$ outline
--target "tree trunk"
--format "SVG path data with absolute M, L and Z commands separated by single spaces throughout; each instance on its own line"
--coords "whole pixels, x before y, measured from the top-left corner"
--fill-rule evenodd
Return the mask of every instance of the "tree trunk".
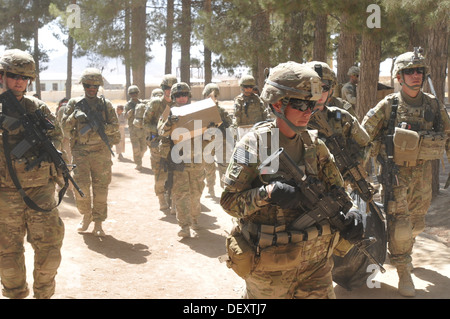
M 166 29 L 165 50 L 166 48 L 165 55 L 165 74 L 171 74 L 172 72 L 172 57 L 173 45 L 174 23 L 174 0 L 168 0 L 167 3 L 167 15 L 166 19 L 167 23 Z
M 327 56 L 327 14 L 317 15 L 315 21 L 314 41 L 313 54 L 313 60 L 318 61 L 327 62 L 326 58 Z
M 361 54 L 361 61 L 359 81 L 357 88 L 357 103 L 356 112 L 360 122 L 366 114 L 376 104 L 377 86 L 379 78 L 379 70 L 381 55 L 381 41 L 374 36 L 368 33 L 363 33 L 362 37 Z
M 145 93 L 145 75 L 146 53 L 145 40 L 147 36 L 146 31 L 146 0 L 136 0 L 132 1 L 133 8 L 132 6 L 131 26 L 132 24 L 131 47 L 132 47 L 131 54 L 131 60 L 133 79 L 133 84 L 137 85 L 142 93 L 141 94 L 141 98 Z
M 448 50 L 448 45 L 449 33 L 448 31 L 447 18 L 435 24 L 428 33 L 428 48 L 426 54 L 427 61 L 429 66 L 429 72 L 435 91 L 437 99 L 442 103 L 444 103 L 445 95 L 445 87 L 446 69 Z M 432 164 L 432 194 L 434 198 L 439 192 L 440 185 L 439 184 L 439 180 L 440 160 L 435 160 Z M 425 91 L 432 93 L 430 87 L 427 82 L 424 87 Z
M 270 67 L 270 56 L 269 52 L 270 44 L 270 19 L 268 11 L 261 9 L 263 8 L 258 7 L 256 12 L 253 17 L 251 26 L 252 30 L 251 32 L 253 36 L 254 40 L 257 45 L 254 51 L 254 59 L 252 64 L 253 70 L 253 75 L 256 81 L 256 86 L 261 90 L 264 84 L 265 78 L 264 72 L 265 68 Z
M 130 1 L 128 0 L 125 9 L 125 17 L 124 21 L 125 25 L 124 30 L 124 44 L 125 48 L 124 53 L 125 77 L 126 83 L 125 88 L 125 92 L 126 100 L 130 99 L 129 98 L 128 93 L 128 88 L 131 84 L 131 51 L 132 49 L 130 45 L 131 31 L 131 16 Z
M 69 99 L 71 98 L 72 84 L 72 69 L 74 44 L 74 40 L 69 31 L 67 46 L 67 69 L 66 73 L 67 75 L 66 79 L 65 96 L 68 100 Z
M 286 60 L 296 61 L 303 64 L 303 41 L 302 43 L 304 26 L 306 19 L 306 11 L 297 12 L 291 13 L 290 18 L 290 23 L 287 27 L 287 35 L 288 43 L 290 46 L 289 58 Z
M 39 99 L 41 99 L 40 77 L 40 64 L 39 43 L 39 18 L 36 16 L 34 16 L 34 50 L 35 70 L 36 76 L 35 80 L 36 94 L 37 94 Z
M 211 55 L 212 57 L 211 51 L 205 44 L 204 46 L 204 83 L 205 85 L 211 82 L 212 80 L 212 67 Z M 210 17 L 211 13 L 211 0 L 205 0 L 204 5 L 204 10 Z M 205 28 L 204 32 L 208 34 L 209 34 L 208 29 L 212 28 L 211 27 L 211 22 L 209 22 L 205 27 Z
M 351 66 L 355 65 L 356 55 L 356 35 L 353 31 L 349 31 L 346 24 L 347 24 L 348 17 L 344 11 L 341 21 L 340 26 L 341 30 L 338 43 L 337 56 L 337 79 L 338 83 L 342 84 L 348 82 L 348 71 Z
M 191 0 L 182 0 L 182 10 L 180 28 L 181 39 L 180 40 L 181 54 L 180 77 L 181 82 L 184 82 L 190 85 L 190 49 L 191 43 L 190 39 L 191 35 Z

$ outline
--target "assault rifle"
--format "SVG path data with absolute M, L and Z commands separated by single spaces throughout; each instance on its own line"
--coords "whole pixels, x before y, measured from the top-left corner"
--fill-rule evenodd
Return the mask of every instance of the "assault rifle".
M 447 189 L 450 185 L 450 173 L 449 173 L 446 183 L 444 187 L 444 189 Z
M 83 136 L 92 130 L 98 134 L 110 151 L 113 157 L 116 157 L 112 149 L 107 136 L 104 128 L 103 119 L 100 113 L 91 109 L 88 104 L 84 98 L 76 104 L 79 105 L 81 110 L 86 114 L 87 120 L 88 123 L 80 130 L 80 134 Z
M 37 158 L 26 165 L 25 169 L 28 171 L 42 162 L 42 161 L 49 160 L 54 163 L 57 169 L 61 171 L 65 182 L 65 187 L 60 191 L 66 190 L 68 185 L 69 180 L 82 198 L 85 196 L 71 175 L 68 167 L 61 155 L 62 153 L 56 149 L 48 137 L 47 132 L 54 129 L 54 125 L 45 117 L 39 108 L 33 113 L 26 113 L 25 109 L 19 102 L 12 92 L 9 90 L 0 95 L 0 100 L 5 110 L 5 106 L 10 110 L 16 110 L 21 116 L 16 120 L 23 126 L 25 138 L 20 142 L 9 152 L 8 145 L 4 145 L 5 149 L 5 155 L 10 154 L 19 159 L 27 152 L 32 149 L 37 150 Z M 17 179 L 13 178 L 17 188 L 21 189 Z M 8 125 L 14 127 L 18 125 L 10 121 Z M 65 193 L 60 193 L 60 202 Z M 10 120 L 12 117 L 1 115 Z M 7 162 L 11 162 L 7 155 Z
M 373 196 L 376 192 L 373 186 L 366 180 L 367 176 L 366 170 L 356 159 L 357 155 L 356 154 L 359 150 L 359 145 L 352 139 L 347 139 L 347 147 L 342 134 L 334 133 L 330 125 L 324 117 L 324 113 L 320 111 L 315 111 L 312 119 L 314 120 L 309 122 L 322 133 L 325 135 L 326 139 L 325 144 L 333 155 L 335 160 L 336 165 L 344 178 L 349 178 L 353 189 L 361 198 L 363 200 L 368 203 L 371 212 L 377 214 L 379 218 L 383 221 L 384 217 L 382 212 L 378 205 L 374 202 Z
M 290 228 L 302 231 L 311 226 L 326 221 L 333 227 L 339 231 L 345 231 L 347 227 L 344 214 L 352 208 L 353 204 L 348 195 L 343 188 L 335 186 L 328 191 L 322 183 L 314 177 L 306 176 L 303 171 L 299 168 L 282 147 L 262 162 L 258 169 L 263 173 L 263 169 L 270 163 L 278 159 L 279 166 L 279 170 L 285 174 L 284 177 L 287 183 L 293 183 L 300 191 L 301 200 L 299 209 L 303 213 L 291 223 Z M 371 262 L 378 265 L 384 274 L 385 270 L 382 266 L 366 249 L 377 240 L 371 236 L 370 238 L 362 239 L 354 243 L 358 250 L 365 254 Z
M 395 122 L 398 105 L 398 98 L 394 98 L 392 104 L 391 112 L 389 120 L 386 134 L 384 138 L 385 147 L 386 155 L 387 156 L 386 160 L 378 153 L 377 160 L 382 166 L 381 174 L 378 177 L 378 179 L 383 186 L 384 190 L 384 209 L 387 213 L 389 210 L 389 204 L 395 202 L 393 187 L 398 185 L 397 177 L 399 170 L 397 166 L 394 161 L 394 145 L 393 138 L 395 131 Z

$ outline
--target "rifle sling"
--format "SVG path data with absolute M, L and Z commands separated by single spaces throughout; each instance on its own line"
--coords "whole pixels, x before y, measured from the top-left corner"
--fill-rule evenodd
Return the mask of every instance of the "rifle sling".
M 55 208 L 60 204 L 69 185 L 68 178 L 64 176 L 65 185 L 61 189 L 58 194 L 59 199 L 58 204 L 54 207 L 50 209 L 44 209 L 38 206 L 26 193 L 22 187 L 13 168 L 12 163 L 10 149 L 8 141 L 8 132 L 4 130 L 2 136 L 3 140 L 3 144 L 7 167 L 11 178 L 19 193 L 22 197 L 27 206 L 32 209 L 41 212 L 49 212 Z M 26 112 L 20 103 L 16 103 L 16 107 L 22 116 L 26 116 Z

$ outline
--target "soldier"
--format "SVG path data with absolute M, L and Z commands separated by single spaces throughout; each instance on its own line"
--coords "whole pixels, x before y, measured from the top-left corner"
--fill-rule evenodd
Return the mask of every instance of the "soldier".
M 55 194 L 56 166 L 46 158 L 29 170 L 25 168 L 36 159 L 36 154 L 40 154 L 41 150 L 32 147 L 19 158 L 5 155 L 15 149 L 18 144 L 25 139 L 23 126 L 8 125 L 5 116 L 12 118 L 19 118 L 24 112 L 28 115 L 33 114 L 38 110 L 42 111 L 46 119 L 54 123 L 55 117 L 44 103 L 38 99 L 25 94 L 28 85 L 35 77 L 35 63 L 32 56 L 18 49 L 6 50 L 0 60 L 0 82 L 5 90 L 10 90 L 24 110 L 20 110 L 6 102 L 0 96 L 0 112 L 1 119 L 0 132 L 2 136 L 0 140 L 0 188 L 0 275 L 3 288 L 3 295 L 9 298 L 25 298 L 29 293 L 26 277 L 24 254 L 24 234 L 34 250 L 34 280 L 33 289 L 35 298 L 50 298 L 55 292 L 55 278 L 61 259 L 60 251 L 64 235 L 64 226 L 56 207 Z M 59 147 L 62 139 L 60 128 L 56 125 L 54 130 L 49 130 L 49 137 L 55 145 Z M 39 207 L 48 211 L 44 212 L 29 207 L 23 196 L 27 196 Z M 8 163 L 13 164 L 10 171 Z M 18 182 L 16 186 L 13 177 Z M 18 186 L 22 188 L 19 192 Z
M 147 138 L 147 144 L 150 149 L 151 166 L 154 173 L 155 182 L 154 191 L 159 200 L 160 210 L 166 210 L 170 208 L 168 195 L 165 190 L 165 184 L 167 180 L 168 173 L 167 168 L 161 165 L 161 158 L 158 147 L 159 143 L 158 128 L 157 130 L 158 120 L 167 106 L 171 107 L 174 103 L 172 100 L 170 92 L 173 84 L 177 83 L 177 78 L 171 74 L 165 74 L 160 85 L 163 92 L 163 97 L 151 99 L 145 110 L 143 123 Z M 173 214 L 176 214 L 173 209 Z
M 116 114 L 118 118 L 119 125 L 119 129 L 121 136 L 121 140 L 119 141 L 121 142 L 116 145 L 116 152 L 118 155 L 118 159 L 119 161 L 124 160 L 122 153 L 126 152 L 125 151 L 125 130 L 127 123 L 127 119 L 125 118 L 124 107 L 123 105 L 118 105 L 116 108 Z
M 159 120 L 158 131 L 161 138 L 159 146 L 160 154 L 161 158 L 165 160 L 171 174 L 173 174 L 173 182 L 170 183 L 177 186 L 172 189 L 172 199 L 176 212 L 177 221 L 181 229 L 178 233 L 178 236 L 185 238 L 191 237 L 190 229 L 199 230 L 198 219 L 201 213 L 201 205 L 200 200 L 204 187 L 204 171 L 203 154 L 200 153 L 202 160 L 199 164 L 193 160 L 200 154 L 196 154 L 197 148 L 194 147 L 194 139 L 180 142 L 185 144 L 188 149 L 190 146 L 191 153 L 189 158 L 184 157 L 181 161 L 172 157 L 172 149 L 174 146 L 171 136 L 173 129 L 173 120 L 170 115 L 166 121 Z M 176 102 L 171 108 L 179 107 L 187 104 L 191 96 L 191 90 L 187 83 L 181 82 L 173 85 L 171 91 L 172 100 Z M 203 146 L 199 151 L 203 152 Z
M 67 110 L 63 117 L 63 126 L 65 133 L 70 135 L 73 163 L 77 165 L 74 171 L 74 177 L 78 180 L 80 187 L 85 193 L 85 197 L 76 196 L 76 206 L 83 217 L 78 227 L 77 232 L 85 232 L 93 220 L 94 226 L 93 232 L 95 236 L 101 237 L 105 236 L 101 223 L 107 218 L 107 207 L 108 187 L 111 181 L 112 169 L 111 146 L 120 143 L 120 135 L 118 119 L 115 111 L 110 101 L 101 96 L 97 96 L 99 87 L 103 85 L 103 78 L 100 70 L 93 68 L 88 68 L 83 71 L 80 81 L 83 85 L 85 92 L 84 96 L 70 99 Z M 93 198 L 91 200 L 91 186 Z
M 325 97 L 318 100 L 315 107 L 316 112 L 309 122 L 308 127 L 312 129 L 318 129 L 319 137 L 325 141 L 328 136 L 329 132 L 325 132 L 325 129 L 320 125 L 319 118 L 325 119 L 333 130 L 332 134 L 342 134 L 344 142 L 351 140 L 356 143 L 359 149 L 357 160 L 360 163 L 364 163 L 368 153 L 370 139 L 367 133 L 360 124 L 355 116 L 343 108 L 333 104 L 336 100 L 339 101 L 339 99 L 333 96 L 333 88 L 336 84 L 337 79 L 335 73 L 325 62 L 314 61 L 306 64 L 312 69 L 319 68 L 322 73 L 322 90 L 328 94 Z M 344 179 L 348 178 L 348 176 L 343 175 Z
M 221 117 L 222 123 L 219 127 L 222 134 L 222 143 L 218 143 L 216 148 L 214 149 L 215 155 L 221 154 L 223 156 L 215 156 L 219 172 L 220 180 L 225 172 L 227 164 L 226 163 L 226 147 L 227 143 L 226 136 L 226 128 L 230 126 L 232 121 L 230 116 L 223 108 L 219 106 L 218 99 L 220 92 L 218 85 L 213 83 L 209 83 L 204 87 L 203 94 L 204 99 L 211 97 L 215 101 L 218 108 Z M 205 163 L 205 167 L 206 183 L 208 191 L 211 197 L 215 197 L 215 192 L 214 187 L 216 179 L 215 162 L 209 163 Z
M 352 105 L 354 111 L 355 110 L 356 110 L 357 89 L 357 85 L 359 81 L 359 78 L 360 68 L 356 66 L 353 66 L 348 69 L 349 82 L 345 83 L 342 88 L 341 91 L 341 97 Z
M 287 62 L 279 65 L 271 70 L 261 94 L 263 101 L 269 104 L 277 120 L 271 122 L 265 122 L 254 126 L 236 145 L 224 179 L 225 187 L 220 203 L 226 212 L 240 221 L 227 239 L 228 266 L 246 280 L 246 298 L 335 298 L 331 273 L 333 263 L 331 257 L 340 235 L 349 240 L 359 240 L 362 235 L 361 215 L 356 211 L 348 209 L 352 206 L 350 198 L 343 190 L 343 180 L 326 146 L 313 132 L 306 129 L 312 109 L 318 99 L 328 93 L 321 93 L 321 85 L 319 75 L 307 66 L 293 62 Z M 332 189 L 339 189 L 346 208 L 342 212 L 347 212 L 345 216 L 340 211 L 335 211 L 329 220 L 313 219 L 303 227 L 298 229 L 293 226 L 299 217 L 308 216 L 314 212 L 299 207 L 307 207 L 306 202 L 302 202 L 304 188 L 293 187 L 290 183 L 290 177 L 285 167 L 280 165 L 278 169 L 270 169 L 264 170 L 259 167 L 263 159 L 259 153 L 272 148 L 262 141 L 272 141 L 273 135 L 279 133 L 278 143 L 291 158 L 296 168 L 302 168 L 310 182 L 324 185 L 327 193 Z M 327 221 L 338 219 L 342 222 L 341 233 Z M 264 134 L 271 135 L 263 138 Z
M 142 159 L 147 149 L 145 139 L 145 134 L 143 128 L 136 127 L 133 123 L 135 119 L 135 112 L 136 106 L 143 102 L 139 97 L 140 89 L 135 85 L 131 85 L 128 89 L 128 95 L 132 98 L 125 104 L 125 117 L 127 118 L 130 137 L 130 141 L 132 145 L 133 153 L 133 160 L 136 165 L 135 170 L 142 170 Z
M 237 128 L 238 138 L 239 139 L 256 123 L 266 120 L 270 118 L 270 111 L 265 106 L 259 96 L 253 93 L 253 89 L 256 84 L 254 77 L 250 75 L 245 75 L 240 79 L 239 84 L 242 92 L 234 100 L 234 113 L 233 126 Z
M 425 226 L 425 215 L 431 203 L 432 193 L 431 186 L 432 180 L 431 159 L 441 159 L 450 128 L 450 121 L 444 106 L 432 95 L 423 92 L 422 87 L 427 71 L 424 57 L 419 52 L 406 52 L 395 59 L 393 76 L 398 80 L 401 87 L 399 92 L 388 95 L 366 114 L 362 122 L 363 126 L 375 144 L 373 155 L 377 155 L 382 167 L 382 180 L 387 218 L 388 246 L 391 264 L 396 266 L 399 278 L 398 289 L 399 293 L 404 296 L 415 296 L 415 288 L 411 275 L 412 266 L 411 257 L 415 237 L 423 231 Z M 393 180 L 392 187 L 388 184 Z

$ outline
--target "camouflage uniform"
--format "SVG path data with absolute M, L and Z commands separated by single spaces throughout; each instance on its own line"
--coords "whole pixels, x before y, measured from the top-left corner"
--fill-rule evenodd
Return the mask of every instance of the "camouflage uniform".
M 128 101 L 125 106 L 125 114 L 128 121 L 128 125 L 130 137 L 130 141 L 132 145 L 133 153 L 133 160 L 138 170 L 142 168 L 142 159 L 147 149 L 146 142 L 145 138 L 146 138 L 144 130 L 142 127 L 135 126 L 134 123 L 136 115 L 136 109 L 137 105 L 141 104 L 142 100 L 138 99 L 137 97 L 134 97 Z M 140 92 L 138 86 L 133 85 L 128 88 L 128 94 L 135 94 Z M 142 119 L 143 114 L 140 118 Z
M 410 271 L 411 256 L 415 237 L 425 229 L 425 216 L 430 205 L 432 197 L 431 187 L 432 181 L 431 160 L 421 159 L 399 162 L 398 154 L 395 149 L 394 158 L 399 170 L 397 176 L 398 184 L 393 188 L 395 201 L 385 208 L 387 215 L 388 245 L 391 263 L 396 266 L 399 274 L 399 292 L 403 295 L 412 297 L 415 293 Z M 402 88 L 399 92 L 388 95 L 366 114 L 363 120 L 362 125 L 376 145 L 373 155 L 379 154 L 386 160 L 386 150 L 383 142 L 390 117 L 394 98 L 398 98 L 398 107 L 395 119 L 395 127 L 405 123 L 410 130 L 418 132 L 423 138 L 425 134 L 439 135 L 440 132 L 450 133 L 450 121 L 444 106 L 438 103 L 437 99 L 432 95 L 419 91 L 415 98 L 405 94 Z M 426 68 L 422 56 L 415 57 L 412 51 L 399 56 L 396 60 L 394 75 L 404 76 L 403 71 L 409 68 L 423 67 L 425 76 Z M 442 153 L 435 158 L 443 157 Z
M 55 181 L 57 177 L 57 172 L 54 164 L 45 160 L 29 171 L 25 170 L 26 163 L 35 158 L 36 150 L 32 149 L 26 152 L 21 159 L 12 158 L 12 163 L 19 181 L 28 196 L 40 207 L 44 209 L 51 209 L 51 212 L 38 212 L 28 207 L 12 181 L 7 167 L 3 141 L 6 139 L 11 150 L 25 138 L 23 127 L 10 130 L 3 127 L 0 130 L 1 135 L 0 142 L 0 212 L 0 275 L 3 288 L 3 295 L 10 298 L 25 298 L 29 292 L 26 280 L 26 273 L 24 255 L 24 240 L 25 234 L 34 251 L 34 298 L 50 298 L 55 292 L 55 278 L 61 259 L 60 251 L 64 235 L 64 226 L 56 207 L 55 194 Z M 28 53 L 15 49 L 5 51 L 0 60 L 0 73 L 2 77 L 4 87 L 8 88 L 6 81 L 6 72 L 27 76 L 33 80 L 35 76 L 35 66 L 33 58 Z M 28 114 L 40 109 L 48 119 L 55 123 L 55 117 L 43 102 L 22 92 L 12 91 L 18 98 L 22 97 L 20 103 Z M 60 146 L 62 135 L 60 128 L 56 127 L 49 135 L 56 147 Z M 11 110 L 7 112 L 6 105 L 2 105 L 3 113 L 12 117 L 18 117 L 16 112 Z
M 357 89 L 357 85 L 350 81 L 346 83 L 342 86 L 341 93 L 341 97 L 352 105 L 354 109 L 356 109 Z M 349 77 L 350 76 L 359 76 L 359 67 L 355 66 L 351 66 L 348 72 Z
M 159 150 L 159 146 L 158 128 L 157 128 L 159 119 L 163 112 L 168 105 L 170 107 L 174 104 L 169 95 L 168 100 L 165 96 L 160 97 L 154 97 L 148 103 L 144 115 L 143 123 L 147 140 L 147 144 L 150 150 L 150 154 L 151 166 L 154 173 L 155 183 L 154 189 L 159 201 L 161 211 L 162 210 L 168 209 L 169 205 L 167 195 L 165 189 L 165 184 L 167 180 L 168 173 L 167 168 L 161 165 L 161 158 Z M 163 91 L 163 95 L 165 90 L 170 90 L 173 84 L 177 83 L 177 80 L 175 76 L 168 74 L 164 76 L 164 77 L 161 83 L 161 88 Z
M 68 102 L 68 108 L 63 118 L 63 126 L 65 133 L 70 135 L 71 141 L 71 146 L 73 158 L 73 163 L 77 165 L 74 171 L 74 177 L 85 194 L 85 198 L 76 193 L 76 202 L 79 212 L 83 215 L 83 219 L 79 226 L 78 231 L 85 231 L 93 220 L 95 224 L 93 233 L 98 236 L 105 236 L 102 227 L 102 223 L 107 217 L 107 207 L 108 187 L 111 181 L 112 169 L 111 153 L 108 147 L 97 132 L 93 130 L 88 131 L 85 135 L 81 135 L 80 130 L 84 128 L 87 124 L 86 115 L 86 110 L 82 111 L 79 104 L 84 98 L 87 103 L 89 109 L 99 113 L 103 121 L 104 131 L 109 141 L 110 146 L 120 143 L 120 136 L 118 119 L 114 108 L 109 100 L 96 96 L 90 97 L 85 94 L 85 96 L 73 98 Z M 103 85 L 101 74 L 99 70 L 87 68 L 83 73 L 81 79 L 81 83 L 89 85 Z M 92 188 L 92 199 L 91 196 L 91 186 Z
M 270 199 L 266 188 L 283 175 L 281 167 L 275 172 L 261 173 L 258 168 L 262 161 L 259 155 L 261 148 L 274 151 L 271 145 L 259 144 L 263 135 L 267 135 L 267 142 L 272 141 L 271 135 L 277 131 L 279 121 L 287 121 L 283 111 L 274 114 L 279 118 L 274 122 L 267 122 L 256 125 L 236 144 L 231 161 L 224 178 L 225 186 L 220 203 L 226 212 L 240 221 L 227 239 L 228 259 L 227 264 L 246 280 L 246 298 L 335 298 L 331 271 L 333 266 L 332 253 L 339 239 L 339 233 L 325 225 L 315 225 L 302 230 L 310 235 L 294 241 L 293 232 L 289 225 L 299 216 L 298 208 L 281 208 L 278 203 L 273 202 L 274 192 Z M 309 131 L 302 127 L 297 127 L 293 138 L 286 137 L 280 130 L 279 145 L 308 176 L 317 178 L 325 184 L 327 189 L 343 186 L 343 180 L 326 146 L 313 131 Z M 261 94 L 262 100 L 271 104 L 280 100 L 286 101 L 286 108 L 291 99 L 307 99 L 318 96 L 317 89 L 312 89 L 313 84 L 320 89 L 320 80 L 316 72 L 303 65 L 293 62 L 288 62 L 275 67 L 271 72 Z M 317 227 L 323 230 L 319 234 L 310 232 Z M 250 255 L 250 260 L 246 265 L 241 262 Z M 260 243 L 269 236 L 264 246 Z M 281 243 L 281 238 L 286 238 L 285 242 Z M 273 245 L 275 239 L 280 241 Z M 240 260 L 233 257 L 242 256 Z
M 158 131 L 160 138 L 159 150 L 161 158 L 165 160 L 166 164 L 173 173 L 173 179 L 172 198 L 176 211 L 177 221 L 181 229 L 178 234 L 181 237 L 191 237 L 190 227 L 194 230 L 198 229 L 198 218 L 201 213 L 201 206 L 200 199 L 205 185 L 204 180 L 205 176 L 203 158 L 203 147 L 201 148 L 202 154 L 197 154 L 194 145 L 194 139 L 180 142 L 186 147 L 190 147 L 192 157 L 183 159 L 180 164 L 173 165 L 178 162 L 173 158 L 172 151 L 174 144 L 171 138 L 173 130 L 172 121 L 170 115 L 167 121 L 160 120 L 158 126 Z M 190 95 L 190 88 L 184 81 L 173 85 L 171 91 L 172 100 L 176 100 L 175 95 L 181 93 L 186 93 Z M 202 161 L 198 164 L 193 159 L 201 155 Z M 182 106 L 176 103 L 172 108 Z
M 217 84 L 210 83 L 205 86 L 203 91 L 203 95 L 204 99 L 210 97 L 214 99 L 218 108 L 222 123 L 219 127 L 222 134 L 222 143 L 216 144 L 216 148 L 214 150 L 215 154 L 211 155 L 222 154 L 220 161 L 218 156 L 215 156 L 216 159 L 215 162 L 209 163 L 205 162 L 205 166 L 206 184 L 207 185 L 209 194 L 213 197 L 215 197 L 214 187 L 216 180 L 216 167 L 215 163 L 217 163 L 220 179 L 221 179 L 225 172 L 227 166 L 226 159 L 226 149 L 227 145 L 226 132 L 226 128 L 230 126 L 232 121 L 230 116 L 223 108 L 219 106 L 217 99 L 220 93 Z
M 252 126 L 256 123 L 266 120 L 270 118 L 270 111 L 265 106 L 260 97 L 252 92 L 247 94 L 243 92 L 237 96 L 234 100 L 234 113 L 233 126 L 237 128 L 238 132 L 238 138 L 241 138 L 245 133 Z M 248 75 L 241 78 L 240 83 L 239 82 L 242 92 L 245 86 L 253 87 L 256 83 L 253 77 Z
M 369 148 L 370 139 L 367 133 L 358 121 L 355 115 L 346 110 L 352 110 L 352 106 L 347 102 L 333 96 L 332 95 L 332 91 L 337 81 L 334 71 L 324 62 L 313 61 L 306 64 L 314 69 L 314 66 L 321 65 L 322 80 L 329 88 L 329 96 L 322 110 L 318 110 L 311 118 L 308 124 L 309 129 L 318 129 L 319 137 L 326 142 L 327 133 L 343 135 L 345 144 L 351 139 L 359 146 L 359 156 L 356 160 L 361 163 L 365 161 Z M 319 119 L 323 119 L 328 123 L 331 128 L 332 132 L 325 132 L 323 127 L 319 123 Z M 338 105 L 333 104 L 337 102 Z

